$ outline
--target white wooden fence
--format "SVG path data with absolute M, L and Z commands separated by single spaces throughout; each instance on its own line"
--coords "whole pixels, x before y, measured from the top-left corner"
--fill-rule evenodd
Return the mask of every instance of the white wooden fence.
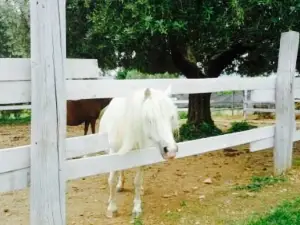
M 243 105 L 243 109 L 244 119 L 247 119 L 248 112 L 253 113 L 253 112 L 270 113 L 275 113 L 276 109 L 272 107 L 273 108 L 261 108 L 257 107 L 253 108 L 254 104 L 262 104 L 260 103 L 271 105 L 273 106 L 275 102 L 274 98 L 271 93 L 267 90 L 251 90 L 249 91 L 245 90 L 244 93 Z M 300 102 L 299 97 L 300 99 L 300 90 L 295 90 L 294 97 L 294 102 Z M 260 95 L 269 96 L 265 98 L 263 102 L 259 96 L 262 96 Z M 300 110 L 295 110 L 295 114 L 300 114 Z M 300 81 L 300 78 L 295 78 L 295 79 L 297 83 L 299 79 Z
M 31 59 L 0 59 L 0 104 L 10 104 L 30 102 L 32 106 L 31 145 L 4 149 L 0 150 L 0 191 L 4 192 L 22 189 L 30 186 L 30 225 L 66 225 L 65 204 L 65 181 L 83 177 L 160 162 L 164 161 L 156 148 L 131 152 L 123 156 L 111 155 L 105 155 L 76 159 L 70 159 L 86 154 L 104 151 L 109 147 L 106 134 L 96 134 L 66 139 L 66 99 L 82 99 L 124 96 L 141 87 L 151 87 L 161 89 L 165 89 L 169 84 L 173 84 L 173 94 L 180 94 L 214 92 L 233 90 L 269 90 L 272 96 L 276 96 L 276 125 L 230 134 L 185 142 L 179 143 L 179 149 L 178 158 L 205 153 L 233 146 L 250 143 L 250 151 L 257 151 L 275 146 L 274 169 L 275 174 L 280 174 L 291 167 L 292 145 L 294 141 L 300 140 L 300 132 L 295 130 L 293 97 L 294 99 L 294 85 L 296 90 L 300 89 L 300 82 L 294 82 L 295 67 L 299 38 L 299 34 L 295 32 L 283 33 L 281 37 L 278 72 L 277 78 L 236 78 L 232 77 L 212 79 L 114 80 L 81 80 L 79 78 L 95 77 L 96 65 L 96 60 L 66 59 L 65 28 L 65 1 L 42 0 L 38 2 L 31 0 Z M 79 80 L 68 80 L 68 78 L 78 78 Z M 266 96 L 260 96 L 263 101 Z

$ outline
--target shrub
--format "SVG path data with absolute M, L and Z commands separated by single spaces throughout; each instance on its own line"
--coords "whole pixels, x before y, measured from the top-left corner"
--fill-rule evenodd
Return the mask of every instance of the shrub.
M 244 131 L 258 127 L 250 124 L 246 121 L 241 121 L 243 122 L 235 122 L 231 123 L 231 127 L 228 129 L 226 133 L 231 133 Z
M 23 113 L 23 110 L 4 110 L 2 111 L 1 112 L 1 119 L 4 120 L 2 119 L 6 120 L 11 118 L 18 119 L 20 118 Z
M 178 141 L 185 141 L 192 140 L 214 136 L 221 135 L 222 133 L 222 131 L 214 125 L 205 123 L 203 123 L 199 125 L 192 123 L 185 123 L 187 124 L 183 124 L 179 129 L 179 134 Z
M 30 110 L 4 110 L 0 112 L 1 113 L 0 120 L 0 124 L 25 124 L 29 123 L 31 119 Z
M 121 70 L 123 71 L 118 71 L 117 74 L 116 79 L 120 80 L 125 79 L 126 79 L 127 75 L 127 72 L 129 71 L 125 70 Z
M 119 79 L 164 79 L 173 78 L 177 78 L 180 76 L 177 74 L 172 74 L 165 72 L 167 73 L 159 73 L 153 74 L 143 73 L 137 70 L 122 70 L 124 71 L 119 71 L 116 78 Z
M 187 119 L 187 112 L 183 111 L 181 111 L 177 114 L 179 114 L 179 119 Z
M 216 92 L 216 93 L 218 96 L 231 95 L 233 94 L 233 91 L 222 91 L 220 92 Z

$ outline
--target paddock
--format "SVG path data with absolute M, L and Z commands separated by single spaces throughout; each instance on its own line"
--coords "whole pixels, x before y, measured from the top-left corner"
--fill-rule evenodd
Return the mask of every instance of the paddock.
M 175 164 L 161 166 L 159 175 L 154 176 L 146 171 L 146 183 L 149 193 L 154 193 L 152 200 L 143 198 L 145 215 L 148 223 L 152 220 L 150 215 L 155 216 L 153 209 L 163 211 L 169 208 L 178 207 L 176 203 L 172 204 L 172 195 L 188 199 L 190 194 L 202 189 L 198 171 L 208 171 L 212 168 L 218 168 L 230 172 L 233 182 L 241 182 L 243 173 L 237 170 L 234 176 L 228 167 L 230 161 L 216 162 L 221 149 L 250 143 L 250 158 L 246 157 L 243 165 L 256 165 L 259 159 L 250 160 L 260 151 L 274 147 L 272 165 L 274 174 L 278 175 L 290 171 L 293 161 L 293 142 L 300 140 L 300 131 L 296 129 L 294 105 L 294 100 L 300 88 L 300 82 L 294 81 L 295 69 L 299 43 L 299 33 L 292 31 L 281 34 L 277 74 L 275 78 L 248 78 L 188 79 L 184 80 L 172 79 L 126 80 L 122 81 L 96 80 L 86 80 L 79 76 L 81 70 L 88 74 L 87 68 L 97 71 L 95 67 L 79 66 L 93 60 L 71 59 L 66 57 L 65 1 L 46 1 L 41 4 L 31 1 L 31 59 L 7 59 L 1 62 L 0 104 L 22 103 L 31 102 L 32 106 L 30 145 L 3 149 L 0 153 L 0 191 L 6 193 L 30 188 L 29 205 L 30 210 L 28 214 L 30 225 L 65 225 L 68 218 L 68 224 L 78 224 L 79 219 L 75 217 L 72 211 L 66 214 L 67 207 L 71 209 L 92 198 L 94 203 L 87 206 L 106 205 L 102 197 L 107 197 L 104 193 L 100 193 L 101 197 L 97 199 L 93 194 L 93 186 L 83 188 L 84 196 L 76 202 L 76 195 L 72 198 L 74 188 L 80 190 L 72 180 L 84 179 L 117 170 L 129 169 L 140 166 L 149 166 L 153 164 L 161 164 L 150 167 L 157 169 L 164 161 L 158 151 L 154 148 L 132 151 L 122 156 L 114 154 L 73 159 L 78 156 L 105 151 L 109 146 L 107 134 L 101 133 L 79 137 L 66 138 L 66 115 L 65 100 L 71 100 L 125 96 L 139 88 L 149 87 L 163 90 L 171 84 L 173 94 L 190 94 L 225 91 L 229 90 L 238 91 L 245 90 L 268 91 L 259 97 L 261 102 L 271 101 L 276 103 L 276 123 L 256 129 L 178 143 L 179 150 Z M 117 224 L 121 218 L 106 220 L 101 213 L 100 207 L 79 213 L 86 220 L 81 224 Z M 217 198 L 219 189 L 217 181 L 222 174 L 210 174 L 215 180 L 214 189 L 210 187 L 206 197 Z M 188 173 L 191 169 L 191 175 L 176 182 L 171 174 L 177 172 Z M 187 183 L 194 186 L 190 192 L 177 192 L 178 186 L 186 186 Z M 200 160 L 196 158 L 206 156 L 211 158 L 203 163 L 204 168 L 193 168 L 194 162 L 198 167 Z M 123 199 L 122 217 L 128 215 L 128 205 L 126 199 Z M 166 201 L 159 201 L 155 196 L 160 192 L 167 192 Z M 27 223 L 25 214 L 10 223 Z M 176 212 L 183 212 L 187 202 L 181 198 L 180 207 Z M 228 210 L 225 204 L 213 204 L 220 210 Z M 17 197 L 13 205 L 20 204 L 25 207 L 27 205 Z M 173 218 L 178 216 L 168 209 L 166 216 Z M 10 214 L 14 209 L 3 209 L 3 214 Z M 179 224 L 189 224 L 184 218 L 180 218 Z M 197 212 L 202 210 L 206 213 L 205 206 L 191 211 Z M 204 195 L 192 199 L 202 201 Z M 159 188 L 157 192 L 150 192 L 153 187 Z M 176 165 L 186 161 L 188 166 Z M 243 207 L 253 209 L 249 203 Z M 205 213 L 201 219 L 205 221 L 207 217 Z M 201 221 L 191 221 L 193 225 Z M 81 78 L 76 81 L 69 78 Z M 172 173 L 163 175 L 163 171 Z M 95 213 L 90 216 L 83 213 Z M 262 160 L 265 164 L 267 156 Z M 205 165 L 207 161 L 213 165 Z M 232 160 L 233 166 L 238 165 Z M 24 200 L 29 196 L 23 195 Z M 104 180 L 99 179 L 102 185 Z M 16 138 L 13 143 L 18 143 Z M 267 165 L 263 166 L 267 171 Z
M 289 177 L 296 180 L 290 180 L 288 184 L 277 184 L 273 186 L 264 188 L 262 192 L 256 193 L 232 190 L 238 184 L 248 184 L 252 176 L 269 176 L 273 170 L 272 149 L 252 153 L 248 152 L 249 148 L 248 144 L 233 148 L 238 149 L 240 154 L 232 157 L 224 155 L 222 148 L 215 152 L 207 153 L 202 155 L 178 159 L 171 163 L 160 163 L 146 167 L 145 178 L 144 212 L 142 220 L 144 225 L 150 225 L 163 224 L 167 225 L 182 224 L 201 224 L 205 225 L 216 224 L 225 224 L 234 220 L 240 221 L 249 217 L 252 212 L 266 212 L 265 204 L 275 205 L 283 200 L 292 199 L 299 194 L 300 174 L 300 143 L 295 141 L 294 152 L 294 168 L 290 173 Z M 130 171 L 125 185 L 126 191 L 119 194 L 119 204 L 120 216 L 111 220 L 105 217 L 108 192 L 106 175 L 98 175 L 67 182 L 67 225 L 80 224 L 88 225 L 93 224 L 114 224 L 119 225 L 128 224 L 131 211 L 133 185 L 132 184 L 134 174 Z M 28 197 L 29 189 L 0 194 L 0 220 L 2 225 L 16 224 L 21 225 L 29 225 L 29 201 Z M 29 144 L 29 125 L 0 125 L 0 147 L 4 148 Z M 228 128 L 230 121 L 238 121 L 243 119 L 242 115 L 233 117 L 215 116 L 216 124 L 221 128 Z M 81 136 L 83 125 L 76 127 L 67 127 L 68 137 Z M 255 125 L 264 126 L 274 124 L 275 120 L 256 120 L 254 116 L 250 122 Z M 212 179 L 212 184 L 203 184 L 204 180 L 209 177 Z

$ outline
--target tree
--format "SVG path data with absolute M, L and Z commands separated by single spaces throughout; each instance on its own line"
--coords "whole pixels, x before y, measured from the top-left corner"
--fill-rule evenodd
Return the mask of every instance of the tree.
M 29 9 L 28 0 L 4 0 L 0 2 L 0 41 L 2 42 L 1 47 L 1 51 L 7 50 L 0 57 L 29 57 L 30 46 L 29 21 Z M 4 36 L 6 37 L 2 38 L 1 39 L 1 35 Z M 5 47 L 3 50 L 3 45 Z
M 0 47 L 1 45 L 0 52 L 0 57 L 6 57 L 10 55 L 10 48 L 9 44 L 10 40 L 9 36 L 6 31 L 7 31 L 8 28 L 6 23 L 5 22 L 5 18 L 4 16 L 0 14 Z
M 176 0 L 67 0 L 67 45 L 68 57 L 97 58 L 101 68 L 112 69 L 121 66 L 127 69 L 138 69 L 145 73 L 181 72 L 188 78 L 217 78 L 222 72 L 229 73 L 234 71 L 243 74 L 253 76 L 269 73 L 276 70 L 280 33 L 290 29 L 299 30 L 300 4 L 298 0 L 232 0 L 228 1 L 206 0 L 200 1 L 192 0 L 186 1 Z M 4 0 L 5 4 L 0 6 L 0 14 L 6 13 L 4 22 L 0 25 L 0 29 L 8 29 L 7 33 L 1 33 L 6 44 L 12 56 L 29 56 L 29 29 L 28 0 Z M 210 93 L 190 95 L 190 99 L 188 121 L 197 123 L 206 122 L 213 123 L 210 112 Z M 201 67 L 197 66 L 196 62 L 201 62 Z M 131 57 L 135 51 L 135 58 Z M 300 61 L 296 67 L 300 67 Z
M 115 47 L 110 45 L 113 43 L 105 42 L 105 37 L 102 35 L 98 36 L 91 33 L 92 27 L 92 22 L 90 18 L 94 10 L 96 2 L 95 0 L 67 0 L 66 10 L 67 24 L 67 57 L 74 58 L 90 58 L 97 59 L 100 67 L 106 69 L 115 69 L 116 67 L 117 56 L 115 53 Z
M 82 32 L 80 40 L 84 39 L 89 47 L 82 48 L 81 52 L 89 52 L 91 57 L 97 57 L 101 68 L 113 68 L 117 66 L 123 66 L 127 68 L 135 68 L 145 72 L 181 72 L 188 78 L 216 78 L 223 72 L 229 73 L 233 71 L 252 76 L 273 72 L 276 68 L 280 33 L 290 29 L 299 30 L 300 5 L 297 0 L 239 0 L 222 1 L 210 0 L 197 1 L 193 0 L 186 1 L 176 0 L 116 0 L 112 1 L 102 0 L 90 0 L 85 2 L 86 11 L 84 17 L 87 22 L 86 32 Z M 198 123 L 204 122 L 213 123 L 210 111 L 210 93 L 204 94 L 194 94 L 189 96 L 189 110 L 188 121 Z M 201 67 L 196 66 L 196 62 L 201 62 Z M 69 2 L 75 1 L 80 2 L 80 0 L 69 0 Z M 131 58 L 134 51 L 136 56 Z

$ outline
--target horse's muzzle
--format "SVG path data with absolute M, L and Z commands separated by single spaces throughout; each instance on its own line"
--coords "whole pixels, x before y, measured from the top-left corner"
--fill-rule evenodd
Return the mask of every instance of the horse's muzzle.
M 162 155 L 165 160 L 167 160 L 174 159 L 176 156 L 177 151 L 178 153 L 178 146 L 176 145 L 172 145 L 174 146 L 164 147 L 163 146 L 163 150 Z

